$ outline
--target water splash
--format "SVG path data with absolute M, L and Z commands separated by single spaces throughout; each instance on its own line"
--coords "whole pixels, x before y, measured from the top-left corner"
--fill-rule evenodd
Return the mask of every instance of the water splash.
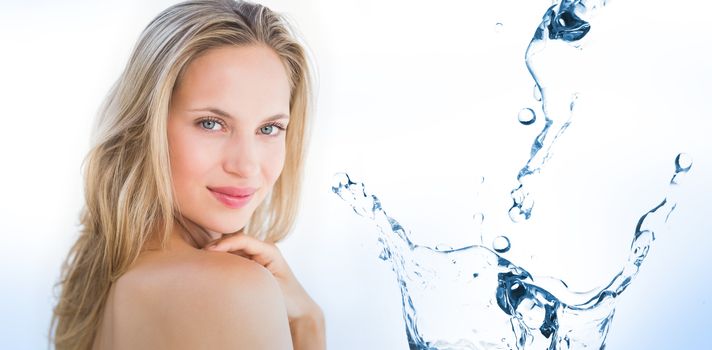
M 678 179 L 677 178 L 677 174 L 682 173 L 684 174 L 690 170 L 692 166 L 692 160 L 690 156 L 684 153 L 681 153 L 676 156 L 675 161 L 676 174 L 673 177 L 670 182 L 672 184 L 677 184 Z
M 562 281 L 554 278 L 535 276 L 497 253 L 508 251 L 509 243 L 505 236 L 491 249 L 479 244 L 458 248 L 439 246 L 434 248 L 412 242 L 410 232 L 384 210 L 378 197 L 367 192 L 363 183 L 355 182 L 345 173 L 336 174 L 332 191 L 349 204 L 356 213 L 373 221 L 379 230 L 379 241 L 382 248 L 381 259 L 391 263 L 399 283 L 407 337 L 411 349 L 510 349 L 524 350 L 545 349 L 556 350 L 594 348 L 603 349 L 615 308 L 615 301 L 631 283 L 648 253 L 656 232 L 668 219 L 676 204 L 674 189 L 691 167 L 691 160 L 686 155 L 679 155 L 676 160 L 676 169 L 666 198 L 641 216 L 635 229 L 628 258 L 621 269 L 605 286 L 586 292 L 573 291 Z
M 526 66 L 536 84 L 534 96 L 541 104 L 545 122 L 542 130 L 536 137 L 531 147 L 530 158 L 517 175 L 517 186 L 510 192 L 513 201 L 509 214 L 512 222 L 519 222 L 530 219 L 534 204 L 530 194 L 529 183 L 531 175 L 538 173 L 551 156 L 552 147 L 559 136 L 561 136 L 570 124 L 578 94 L 575 87 L 577 77 L 575 72 L 579 70 L 579 58 L 582 41 L 591 29 L 590 19 L 597 10 L 606 4 L 607 0 L 563 0 L 551 6 L 546 12 L 526 50 L 525 57 Z
M 676 207 L 676 187 L 692 167 L 692 159 L 682 152 L 675 159 L 675 170 L 668 186 L 668 193 L 662 201 L 641 215 L 634 230 L 628 257 L 617 274 L 600 287 L 584 292 L 575 291 L 560 279 L 535 275 L 502 256 L 510 250 L 511 244 L 505 234 L 485 242 L 482 225 L 485 217 L 482 211 L 476 211 L 472 218 L 480 234 L 480 244 L 457 248 L 441 245 L 431 247 L 414 243 L 408 230 L 386 213 L 377 197 L 366 192 L 363 183 L 355 182 L 345 173 L 337 174 L 331 190 L 352 206 L 355 213 L 373 221 L 380 232 L 378 240 L 382 249 L 379 258 L 390 263 L 399 283 L 403 314 L 410 349 L 474 349 L 541 350 L 604 349 L 608 330 L 615 312 L 615 301 L 633 281 L 648 254 L 656 233 L 665 224 Z M 526 65 L 535 82 L 534 98 L 541 103 L 545 124 L 531 146 L 530 158 L 517 175 L 518 185 L 510 192 L 513 203 L 509 211 L 510 219 L 515 222 L 529 219 L 534 203 L 529 187 L 533 175 L 539 172 L 550 157 L 554 143 L 570 124 L 578 94 L 575 89 L 577 64 L 583 41 L 591 29 L 590 18 L 595 11 L 606 4 L 605 0 L 559 0 L 547 10 L 526 51 Z M 536 115 L 532 109 L 524 109 L 519 116 L 521 124 L 529 125 L 535 123 Z
M 538 86 L 538 85 L 535 84 L 533 88 L 533 96 L 536 101 L 541 102 L 542 100 L 541 92 Z

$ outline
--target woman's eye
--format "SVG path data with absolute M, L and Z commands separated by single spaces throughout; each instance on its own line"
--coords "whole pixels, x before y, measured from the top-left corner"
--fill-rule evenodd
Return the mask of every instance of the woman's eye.
M 266 125 L 261 128 L 262 133 L 267 135 L 271 135 L 275 128 L 273 125 Z
M 264 126 L 260 128 L 260 132 L 265 135 L 272 136 L 276 136 L 280 134 L 280 132 L 285 130 L 286 128 L 277 123 L 273 123 L 275 124 L 269 124 Z
M 218 131 L 222 129 L 222 126 L 218 121 L 210 119 L 205 119 L 200 121 L 200 125 L 204 128 L 213 131 Z

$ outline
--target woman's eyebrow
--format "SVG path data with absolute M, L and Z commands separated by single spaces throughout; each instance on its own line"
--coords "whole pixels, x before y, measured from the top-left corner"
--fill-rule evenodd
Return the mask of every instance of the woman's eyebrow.
M 188 111 L 194 112 L 197 111 L 207 111 L 221 116 L 226 118 L 235 119 L 233 116 L 226 112 L 218 108 L 212 107 L 206 107 L 204 108 L 192 109 Z M 282 113 L 281 113 L 274 115 L 265 119 L 264 121 L 272 121 L 282 119 L 289 119 L 289 116 Z

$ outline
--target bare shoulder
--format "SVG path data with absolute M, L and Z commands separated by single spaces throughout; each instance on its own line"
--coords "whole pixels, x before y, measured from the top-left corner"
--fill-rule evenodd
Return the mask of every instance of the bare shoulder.
M 113 343 L 116 349 L 233 349 L 237 348 L 254 349 L 292 349 L 286 309 L 279 286 L 270 272 L 260 265 L 248 259 L 228 253 L 197 251 L 166 254 L 160 253 L 143 260 L 116 282 L 113 301 L 114 319 Z

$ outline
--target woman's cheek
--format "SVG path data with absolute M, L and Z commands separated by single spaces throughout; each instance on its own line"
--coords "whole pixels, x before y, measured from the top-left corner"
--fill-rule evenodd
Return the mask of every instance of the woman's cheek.
M 197 190 L 200 188 L 207 186 L 208 174 L 217 155 L 215 142 L 202 138 L 198 135 L 193 135 L 188 132 L 186 132 L 173 138 L 171 146 L 171 158 L 173 174 L 176 190 L 184 193 Z

